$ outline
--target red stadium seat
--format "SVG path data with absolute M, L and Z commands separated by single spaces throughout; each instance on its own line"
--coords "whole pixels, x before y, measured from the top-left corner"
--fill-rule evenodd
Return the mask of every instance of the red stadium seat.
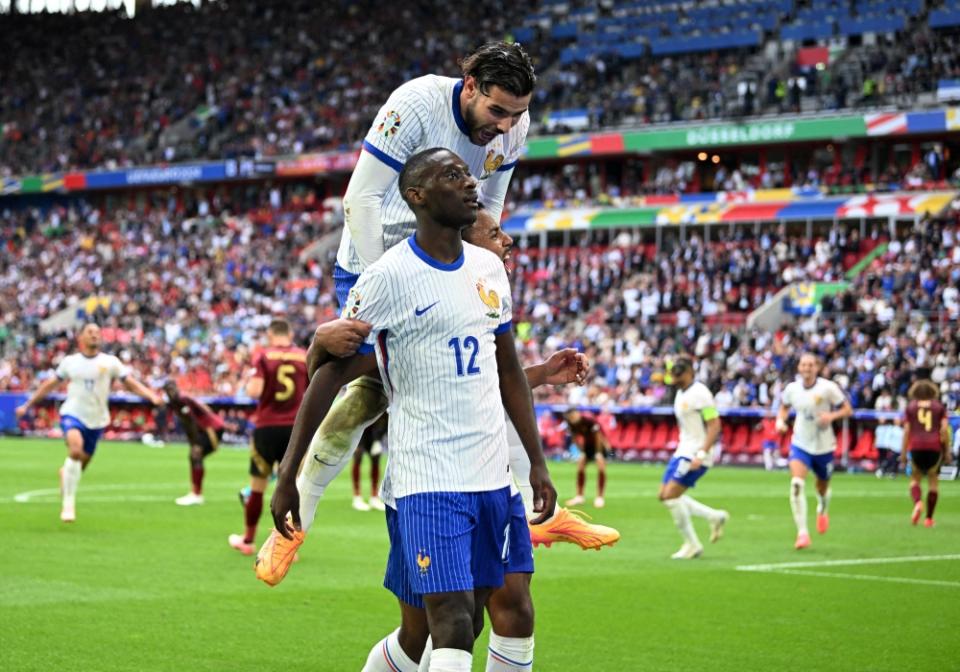
M 656 425 L 652 435 L 650 447 L 656 450 L 663 449 L 667 447 L 669 429 L 666 423 L 661 422 Z
M 642 449 L 648 449 L 652 447 L 653 424 L 648 421 L 644 421 L 639 424 L 639 429 L 635 441 L 631 447 Z

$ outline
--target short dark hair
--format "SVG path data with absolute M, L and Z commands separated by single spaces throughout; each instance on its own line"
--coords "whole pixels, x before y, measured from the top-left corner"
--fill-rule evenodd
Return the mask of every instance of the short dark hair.
M 283 319 L 273 319 L 268 327 L 268 331 L 273 334 L 279 336 L 285 336 L 290 335 L 292 330 L 289 322 Z
M 499 42 L 487 43 L 460 61 L 461 70 L 464 77 L 471 76 L 475 78 L 480 91 L 486 94 L 490 86 L 498 86 L 514 96 L 521 97 L 531 93 L 537 80 L 531 58 L 519 43 Z
M 688 356 L 684 355 L 677 358 L 673 363 L 671 369 L 671 374 L 678 375 L 687 370 L 693 371 L 693 360 Z
M 430 158 L 435 154 L 450 150 L 440 147 L 435 147 L 418 152 L 411 156 L 406 162 L 400 172 L 398 180 L 398 188 L 403 199 L 406 201 L 406 191 L 410 188 L 418 185 L 424 169 L 428 163 Z

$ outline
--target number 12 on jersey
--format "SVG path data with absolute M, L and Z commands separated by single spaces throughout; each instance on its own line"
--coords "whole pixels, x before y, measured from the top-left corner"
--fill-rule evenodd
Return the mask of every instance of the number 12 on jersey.
M 451 339 L 448 343 L 448 347 L 453 349 L 456 362 L 457 372 L 457 376 L 472 375 L 480 374 L 480 368 L 476 364 L 476 360 L 479 349 L 479 344 L 478 339 L 472 336 L 467 336 L 462 340 L 456 337 Z M 469 354 L 469 359 L 465 372 L 464 368 L 464 354 Z

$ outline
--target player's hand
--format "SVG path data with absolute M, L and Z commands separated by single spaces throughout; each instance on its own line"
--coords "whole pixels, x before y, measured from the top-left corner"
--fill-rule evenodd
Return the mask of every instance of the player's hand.
M 689 471 L 695 471 L 699 469 L 704 465 L 701 459 L 695 456 L 690 462 Z
M 556 352 L 543 363 L 544 384 L 559 385 L 574 383 L 581 385 L 586 381 L 589 370 L 589 362 L 584 355 L 571 348 L 566 348 Z
M 26 404 L 18 406 L 15 410 L 15 415 L 17 419 L 21 419 L 25 416 L 29 409 L 27 405 Z
M 365 341 L 373 325 L 363 321 L 347 318 L 340 318 L 318 326 L 314 335 L 314 344 L 333 356 L 342 358 L 353 355 Z
M 552 516 L 556 506 L 557 494 L 551 480 L 545 464 L 531 465 L 530 482 L 534 497 L 534 512 L 540 514 L 535 518 L 529 521 L 530 524 L 538 524 L 542 523 Z
M 831 425 L 833 420 L 831 413 L 827 412 L 822 412 L 817 419 L 817 425 L 822 428 L 825 428 Z
M 270 504 L 271 512 L 275 526 L 279 533 L 289 540 L 293 540 L 293 532 L 301 530 L 301 523 L 299 513 L 299 495 L 295 481 L 288 482 L 284 479 L 278 479 Z M 291 520 L 287 519 L 288 513 Z
M 775 424 L 776 431 L 781 434 L 786 434 L 788 430 L 788 426 L 785 421 L 778 417 Z

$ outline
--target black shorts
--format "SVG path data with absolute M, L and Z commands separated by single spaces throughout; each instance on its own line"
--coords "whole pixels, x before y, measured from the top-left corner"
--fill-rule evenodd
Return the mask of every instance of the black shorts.
M 915 472 L 923 475 L 927 475 L 933 470 L 939 468 L 942 457 L 942 451 L 916 450 L 912 450 L 909 454 Z
M 216 430 L 209 428 L 207 429 L 199 429 L 199 446 L 201 447 L 203 456 L 205 457 L 215 451 L 218 447 L 224 432 L 223 428 Z
M 251 451 L 250 476 L 266 478 L 272 473 L 274 464 L 279 463 L 283 457 L 291 436 L 293 425 L 285 426 L 257 427 L 253 431 L 253 443 Z
M 593 442 L 586 442 L 584 446 L 583 453 L 587 462 L 593 462 L 598 453 L 604 458 L 608 457 L 607 456 L 605 449 L 597 450 L 597 444 Z

